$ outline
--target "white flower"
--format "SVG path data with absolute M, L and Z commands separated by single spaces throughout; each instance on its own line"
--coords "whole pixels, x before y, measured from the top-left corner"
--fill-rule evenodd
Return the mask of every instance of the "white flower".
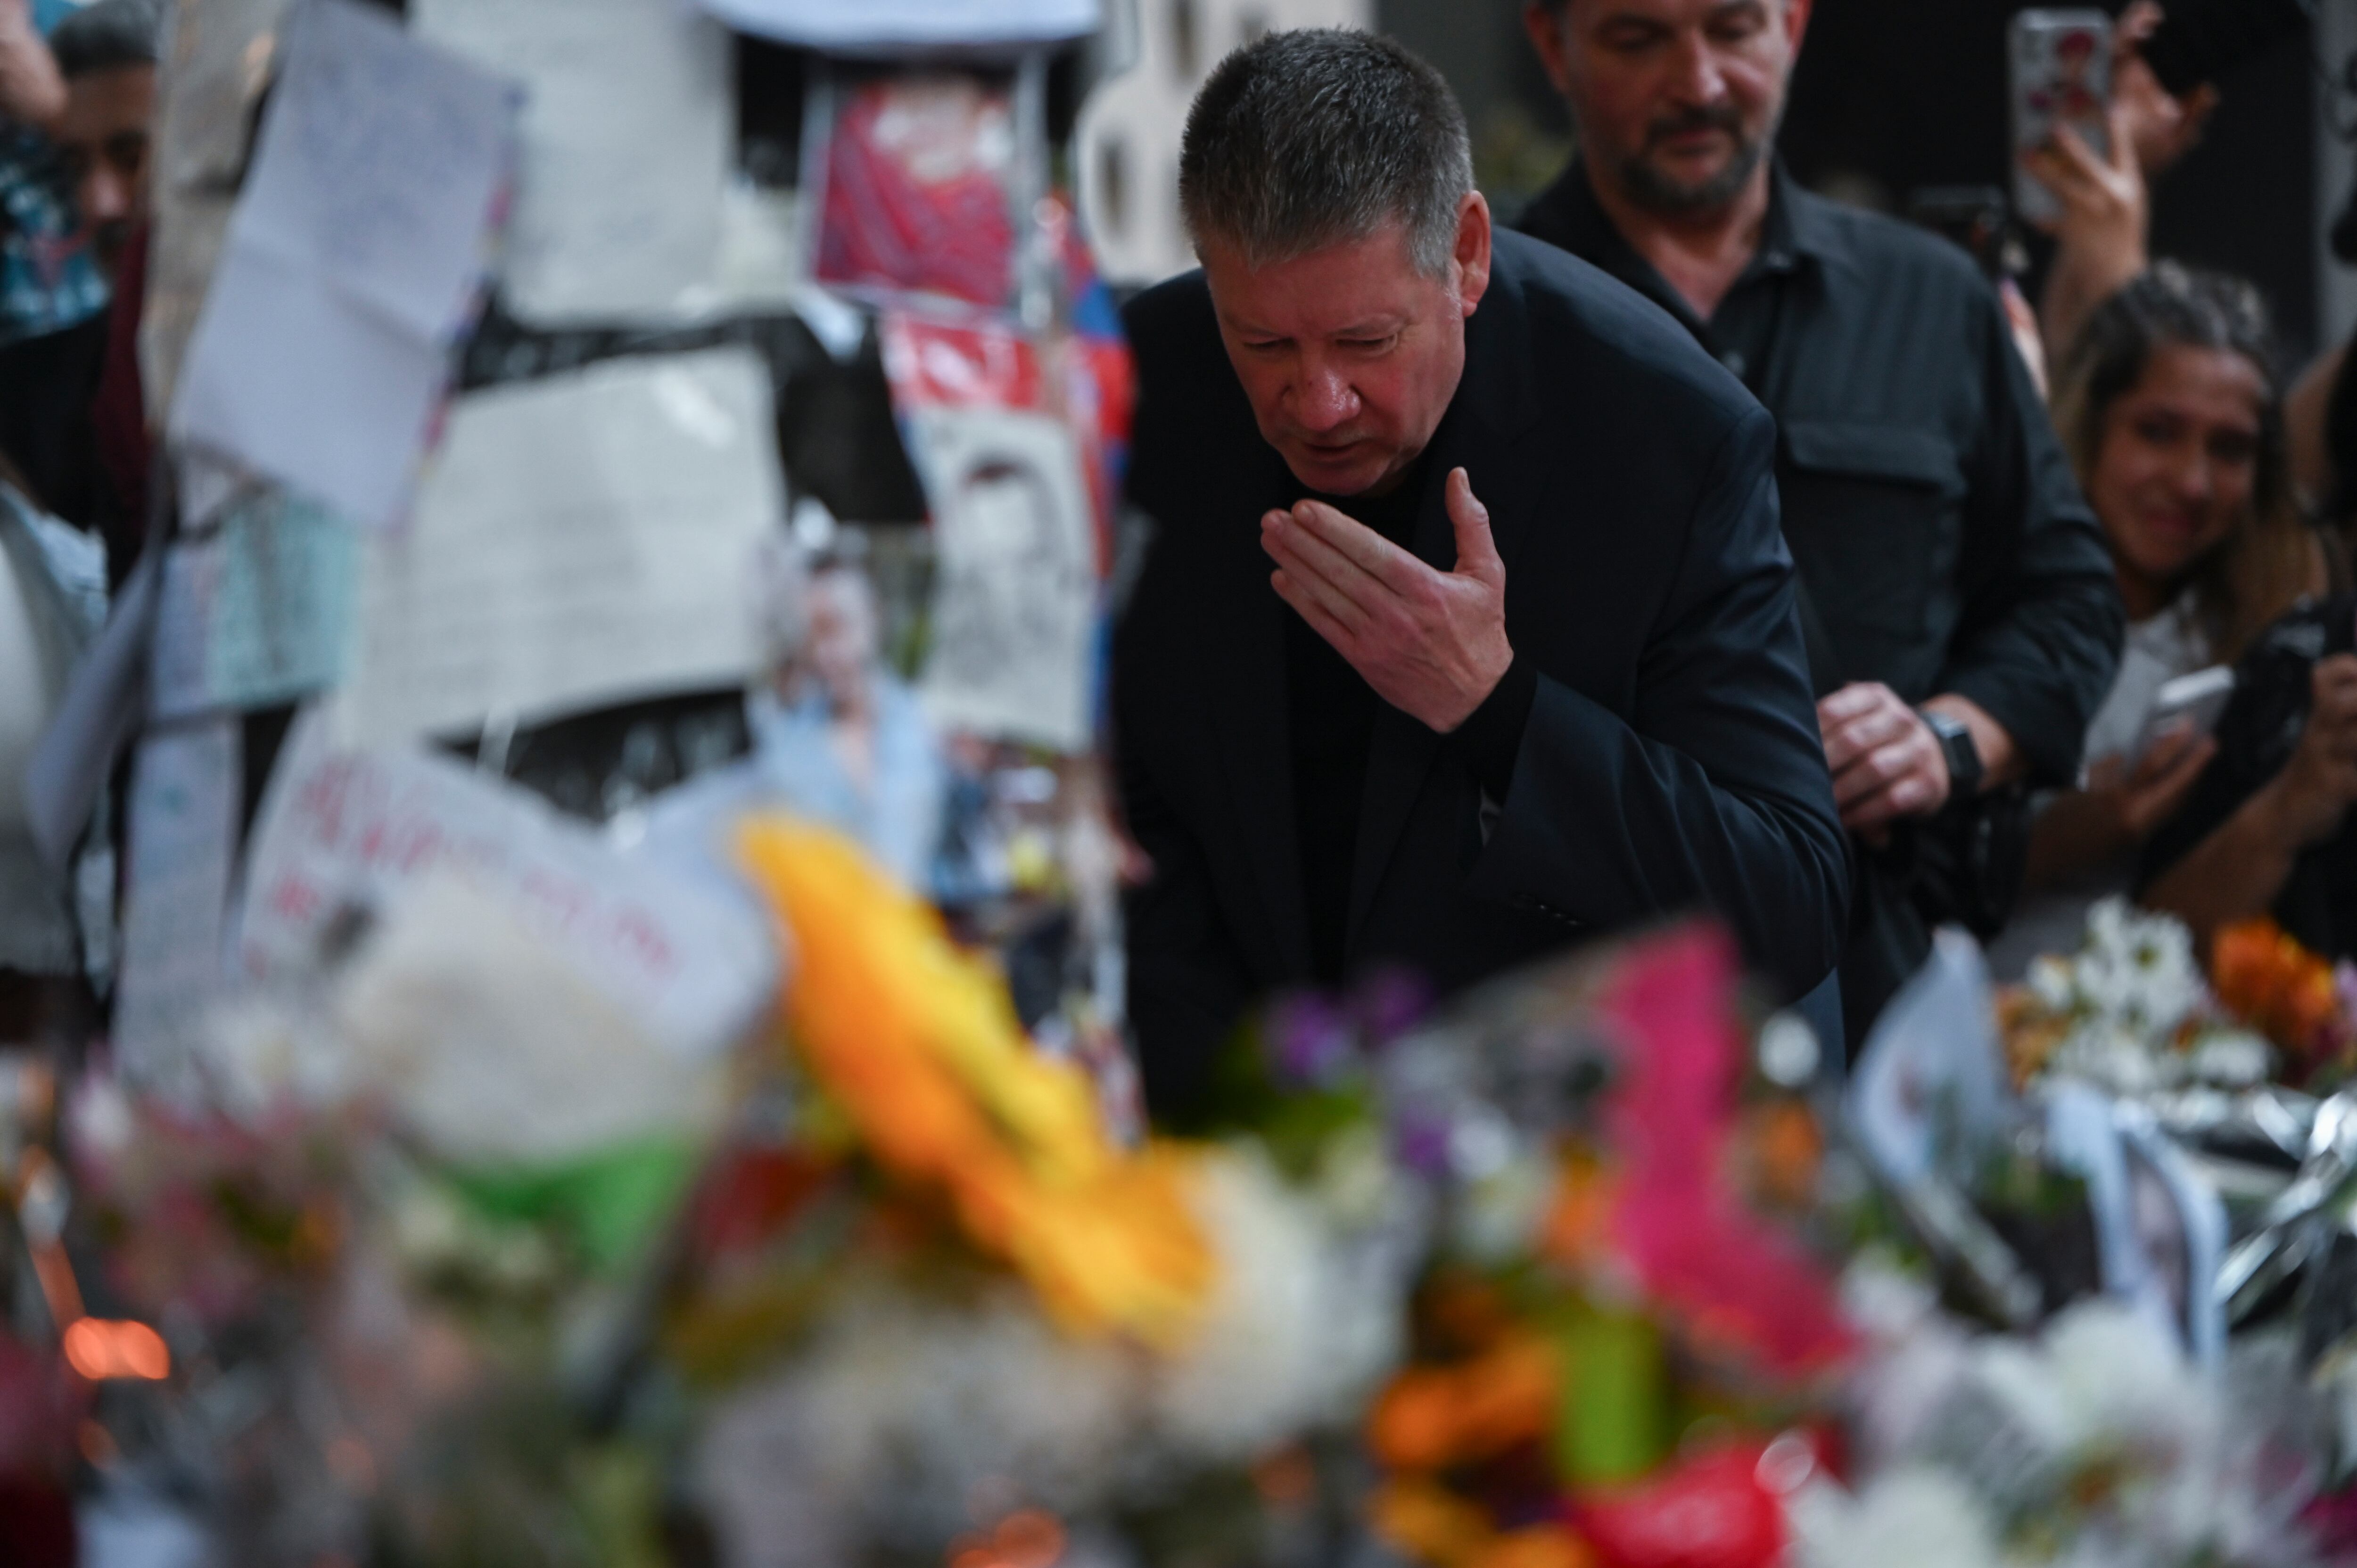
M 2040 1356 L 2065 1423 L 2065 1447 L 2077 1448 L 2124 1445 L 2173 1454 L 2190 1446 L 2209 1418 L 2214 1391 L 2204 1386 L 2169 1332 L 2125 1303 L 2096 1298 L 2078 1304 L 2056 1318 L 2047 1329 Z
M 711 1413 L 692 1467 L 695 1486 L 709 1509 L 731 1568 L 836 1568 L 876 1542 L 888 1541 L 936 1558 L 952 1536 L 1020 1505 L 1079 1508 L 1103 1499 L 1134 1444 L 1137 1362 L 1114 1346 L 1060 1335 L 1019 1293 L 970 1309 L 923 1303 L 884 1290 L 846 1296 L 784 1370 L 730 1393 Z
M 2042 1006 L 2050 1012 L 2061 1014 L 2074 1011 L 2079 1004 L 2074 967 L 2071 961 L 2058 955 L 2048 954 L 2037 958 L 2030 966 L 2027 979 L 2031 993 Z
M 1324 1229 L 1314 1203 L 1286 1187 L 1257 1147 L 1222 1152 L 1204 1165 L 1200 1208 L 1221 1259 L 1221 1284 L 1189 1348 L 1157 1369 L 1150 1390 L 1154 1411 L 1164 1439 L 1185 1455 L 1219 1461 L 1245 1461 L 1288 1436 L 1346 1417 L 1397 1360 L 1402 1340 L 1398 1282 L 1365 1275 L 1389 1266 L 1389 1254 L 1361 1251 Z
M 2169 917 L 2133 912 L 2122 898 L 2100 901 L 2090 913 L 2087 945 L 2077 963 L 2078 989 L 2090 1009 L 2135 1031 L 2158 1036 L 2173 1033 L 2201 1003 L 2205 993 L 2188 928 Z
M 1828 1482 L 1807 1487 L 1790 1503 L 1790 1519 L 1797 1540 L 1793 1561 L 1798 1568 L 2000 1568 L 2003 1563 L 1993 1522 L 1985 1506 L 1952 1474 L 1927 1466 L 1906 1466 L 1878 1477 L 1854 1499 Z

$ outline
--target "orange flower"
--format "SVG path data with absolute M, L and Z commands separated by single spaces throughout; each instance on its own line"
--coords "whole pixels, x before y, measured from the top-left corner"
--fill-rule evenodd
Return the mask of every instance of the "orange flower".
M 1437 1469 L 1491 1455 L 1541 1436 L 1552 1428 L 1559 1403 L 1562 1369 L 1557 1348 L 1544 1339 L 1525 1333 L 1511 1337 L 1478 1359 L 1457 1366 L 1412 1369 L 1398 1376 L 1377 1402 L 1371 1418 L 1369 1439 L 1384 1464 L 1400 1469 Z
M 1568 1154 L 1560 1163 L 1556 1190 L 1541 1230 L 1538 1249 L 1544 1257 L 1566 1268 L 1580 1269 L 1613 1255 L 1609 1227 L 1620 1192 L 1616 1177 L 1591 1155 Z
M 2222 1003 L 2286 1050 L 2307 1061 L 2346 1047 L 2347 1027 L 2330 964 L 2298 943 L 2271 920 L 2261 919 L 2223 928 L 2212 943 L 2212 984 Z
M 1213 1283 L 1216 1262 L 1188 1198 L 1192 1165 L 1170 1149 L 1131 1155 L 1114 1146 L 1081 1071 L 1038 1053 L 1021 1027 L 1000 975 L 951 942 L 936 914 L 834 832 L 777 818 L 746 828 L 739 853 L 792 940 L 788 1016 L 793 1039 L 815 1079 L 842 1107 L 877 1161 L 896 1176 L 945 1191 L 965 1233 L 1022 1271 L 1056 1318 L 1076 1328 L 1121 1328 L 1155 1343 L 1170 1343 L 1189 1329 Z
M 1598 1560 L 1590 1548 L 1574 1532 L 1562 1525 L 1542 1525 L 1504 1533 L 1471 1556 L 1467 1568 L 1593 1568 Z
M 1417 1477 L 1388 1480 L 1375 1495 L 1370 1507 L 1375 1530 L 1398 1549 L 1438 1568 L 1458 1568 L 1470 1563 L 1497 1539 L 1482 1509 L 1451 1494 L 1437 1483 Z

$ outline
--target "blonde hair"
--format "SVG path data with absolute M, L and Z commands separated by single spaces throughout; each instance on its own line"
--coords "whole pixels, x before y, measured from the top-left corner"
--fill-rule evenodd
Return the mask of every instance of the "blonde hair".
M 2300 510 L 2291 482 L 2280 386 L 2274 370 L 2267 309 L 2256 287 L 2243 280 L 2161 262 L 2113 295 L 2092 314 L 2062 360 L 2053 403 L 2054 420 L 2083 488 L 2092 484 L 2114 406 L 2140 382 L 2156 350 L 2172 346 L 2226 352 L 2244 360 L 2259 372 L 2263 388 L 2256 476 L 2247 514 L 2231 534 L 2193 565 L 2189 576 L 2204 631 L 2218 660 L 2235 661 L 2261 630 L 2306 596 L 2316 578 L 2319 542 Z

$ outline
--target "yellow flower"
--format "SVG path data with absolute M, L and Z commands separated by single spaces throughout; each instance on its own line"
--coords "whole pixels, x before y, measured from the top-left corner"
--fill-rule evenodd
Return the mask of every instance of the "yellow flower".
M 743 830 L 739 853 L 791 939 L 794 962 L 787 994 L 792 1036 L 815 1079 L 845 1109 L 877 1161 L 898 1176 L 943 1188 L 968 1236 L 1020 1269 L 1057 1319 L 1078 1328 L 1116 1328 L 1161 1344 L 1183 1336 L 1210 1291 L 1216 1265 L 1188 1197 L 1192 1162 L 1175 1149 L 1129 1155 L 1110 1139 L 1088 1081 L 1076 1068 L 1039 1055 L 1023 1030 L 998 974 L 952 944 L 933 909 L 897 885 L 842 836 L 793 821 L 771 818 Z

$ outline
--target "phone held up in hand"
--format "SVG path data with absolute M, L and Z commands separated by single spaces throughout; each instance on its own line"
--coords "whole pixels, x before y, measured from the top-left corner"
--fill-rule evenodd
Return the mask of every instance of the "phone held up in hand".
M 2203 737 L 2213 733 L 2236 686 L 2236 677 L 2232 668 L 2221 665 L 2176 678 L 2161 686 L 2127 760 L 2132 768 L 2166 735 L 2181 731 Z
M 2090 9 L 2030 9 L 2015 16 L 2009 34 L 2009 72 L 2016 209 L 2023 219 L 2035 222 L 2051 221 L 2061 215 L 2053 193 L 2019 165 L 2020 155 L 2049 141 L 2057 125 L 2068 125 L 2101 156 L 2108 156 L 2108 115 L 2112 91 L 2112 23 L 2104 12 Z

